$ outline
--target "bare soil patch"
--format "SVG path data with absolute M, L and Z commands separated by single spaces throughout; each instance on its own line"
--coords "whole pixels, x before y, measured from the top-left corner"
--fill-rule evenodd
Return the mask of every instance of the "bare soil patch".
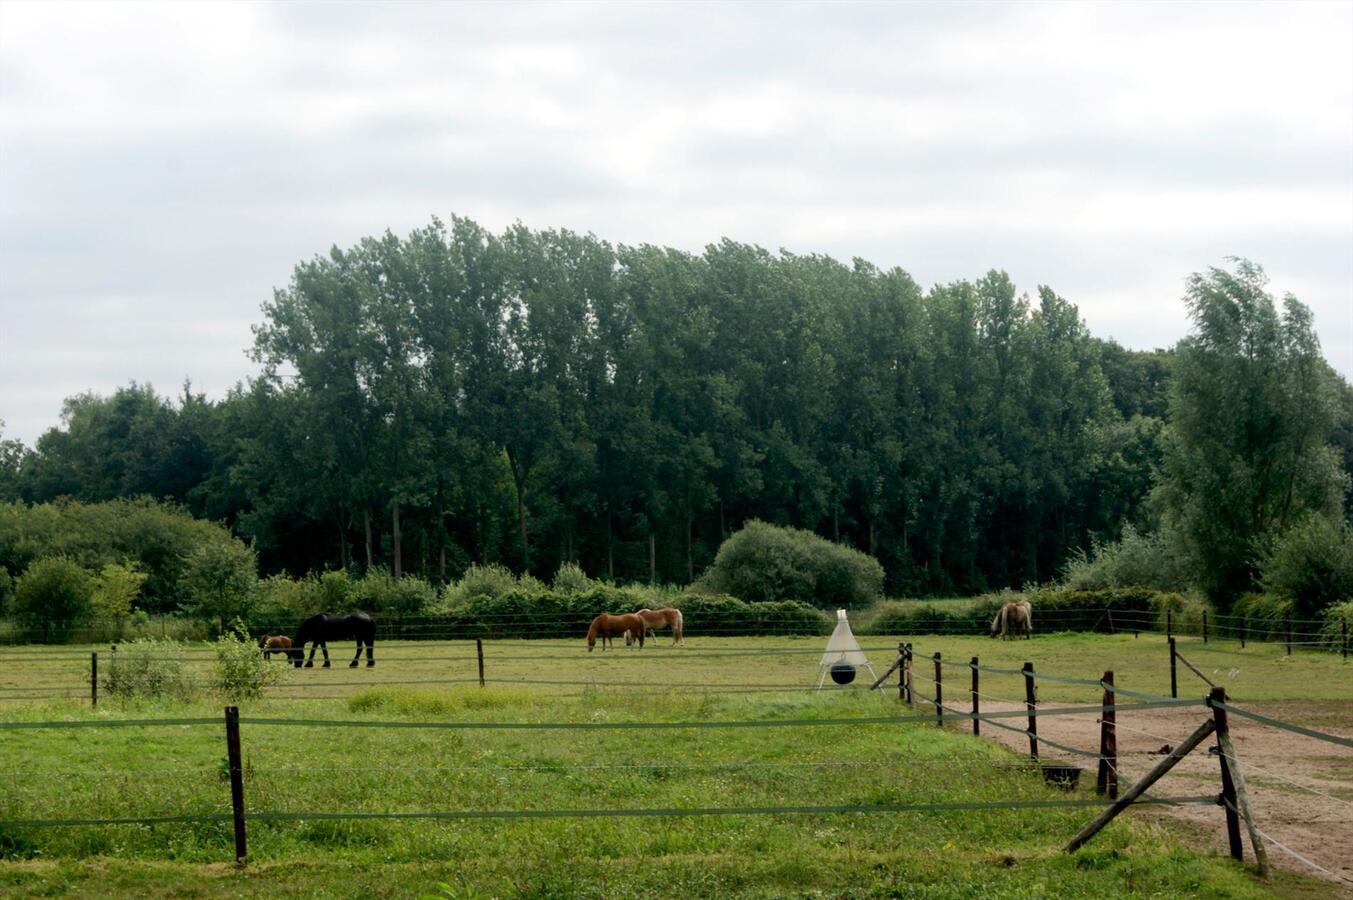
M 1261 832 L 1333 874 L 1322 873 L 1269 842 L 1267 849 L 1271 864 L 1330 880 L 1353 897 L 1353 751 L 1232 715 L 1229 724 Z M 1164 745 L 1176 746 L 1211 714 L 1203 707 L 1140 710 L 1119 706 L 1117 738 L 1120 786 L 1130 785 L 1157 763 Z M 1245 708 L 1278 719 L 1353 739 L 1353 702 L 1284 701 L 1245 704 Z M 1153 792 L 1162 796 L 1206 795 L 1221 792 L 1219 761 L 1211 739 L 1168 773 Z M 1221 853 L 1228 852 L 1221 807 L 1187 806 L 1175 808 L 1145 807 L 1128 815 L 1151 815 L 1189 823 L 1190 843 Z M 1039 736 L 1098 753 L 1100 725 L 1096 714 L 1039 717 Z M 1041 744 L 1041 760 L 1083 766 L 1082 785 L 1095 779 L 1095 762 Z M 1027 755 L 1028 736 L 983 724 L 982 735 Z M 983 700 L 982 711 L 1019 709 L 1023 706 Z M 1002 719 L 1005 724 L 1024 728 L 1024 719 Z M 954 711 L 971 711 L 965 703 L 947 703 Z M 1247 860 L 1252 858 L 1246 835 Z

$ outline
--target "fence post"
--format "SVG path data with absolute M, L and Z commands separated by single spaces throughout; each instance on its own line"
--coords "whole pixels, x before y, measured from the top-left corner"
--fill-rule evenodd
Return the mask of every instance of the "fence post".
M 1242 615 L 1240 625 L 1240 643 L 1241 649 L 1245 649 L 1246 643 L 1247 617 Z
M 481 687 L 485 687 L 484 661 L 483 644 L 481 638 L 476 638 L 478 666 L 478 673 L 479 683 Z
M 1208 643 L 1209 639 L 1208 616 L 1205 609 L 1202 614 L 1202 632 L 1204 643 Z
M 1032 662 L 1025 661 L 1023 668 L 1023 673 L 1025 682 L 1026 706 L 1028 713 L 1028 726 L 1031 760 L 1038 762 L 1038 749 L 1036 715 L 1036 697 L 1034 679 L 1034 670 Z
M 1103 702 L 1104 709 L 1101 714 L 1100 755 L 1098 766 L 1096 787 L 1099 794 L 1108 794 L 1111 799 L 1117 799 L 1118 793 L 1117 753 L 1116 748 L 1116 719 L 1114 681 L 1114 672 L 1108 669 L 1103 676 L 1102 683 L 1104 687 Z
M 942 716 L 943 712 L 942 677 L 942 672 L 941 653 L 937 651 L 933 657 L 935 673 L 935 680 L 936 688 L 935 703 L 937 720 L 936 725 L 942 727 L 943 723 Z
M 1341 620 L 1341 652 L 1343 660 L 1347 662 L 1348 654 L 1348 625 L 1346 620 Z
M 225 719 L 230 783 L 236 858 L 237 864 L 242 864 L 246 861 L 247 849 L 242 772 L 239 731 L 239 715 L 237 706 L 227 706 L 225 710 Z
M 1172 636 L 1172 612 L 1167 609 L 1166 627 L 1167 637 L 1168 638 Z
M 979 716 L 980 712 L 979 689 L 979 658 L 975 655 L 971 660 L 971 691 L 972 731 L 975 736 L 980 736 L 980 723 Z
M 1243 776 L 1239 768 L 1234 745 L 1230 738 L 1228 720 L 1224 706 L 1227 698 L 1223 687 L 1214 687 L 1209 694 L 1208 704 L 1212 709 L 1217 739 L 1223 786 L 1222 802 L 1226 815 L 1226 825 L 1231 857 L 1243 862 L 1243 853 L 1239 828 L 1239 817 L 1243 816 L 1249 833 L 1251 849 L 1256 859 L 1259 875 L 1267 875 L 1268 866 L 1266 851 L 1256 827 Z
M 1170 684 L 1171 698 L 1178 699 L 1177 686 L 1177 678 L 1176 645 L 1174 637 L 1169 637 L 1168 641 L 1170 657 Z
M 898 648 L 898 653 L 900 662 L 898 676 L 898 694 L 899 702 L 905 702 L 906 698 L 906 685 L 907 653 L 905 643 L 899 641 Z
M 914 653 L 912 643 L 906 643 L 906 659 L 904 664 L 906 672 L 906 690 L 907 702 L 909 706 L 914 708 L 915 703 L 914 692 Z
M 98 655 L 96 650 L 91 653 L 91 700 L 92 706 L 97 706 L 98 698 Z
M 1292 635 L 1291 618 L 1286 618 L 1286 655 L 1291 657 L 1292 651 Z

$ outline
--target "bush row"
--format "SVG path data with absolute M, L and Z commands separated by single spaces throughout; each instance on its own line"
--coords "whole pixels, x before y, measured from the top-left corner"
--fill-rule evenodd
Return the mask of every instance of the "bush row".
M 1166 611 L 1176 614 L 1181 627 L 1187 627 L 1191 605 L 1183 595 L 1144 588 L 1107 588 L 1098 590 L 1053 590 L 1021 594 L 1007 592 L 980 597 L 972 601 L 945 601 L 926 603 L 885 601 L 864 616 L 854 630 L 864 634 L 981 633 L 986 631 L 1003 603 L 1027 600 L 1032 606 L 1034 632 L 1077 631 L 1109 632 L 1162 628 Z

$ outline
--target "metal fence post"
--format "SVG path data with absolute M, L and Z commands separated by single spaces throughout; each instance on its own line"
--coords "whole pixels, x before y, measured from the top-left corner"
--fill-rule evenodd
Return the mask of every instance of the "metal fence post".
M 1205 644 L 1209 641 L 1208 617 L 1206 609 L 1202 613 L 1202 635 Z
M 1341 620 L 1341 652 L 1343 660 L 1347 661 L 1348 655 L 1348 625 L 1346 620 Z
M 230 783 L 236 859 L 237 864 L 243 864 L 247 856 L 247 849 L 242 771 L 239 731 L 239 718 L 238 707 L 228 705 L 225 709 L 225 719 Z
M 97 706 L 98 700 L 98 655 L 96 650 L 91 653 L 91 700 L 92 706 Z
M 1172 636 L 1172 612 L 1167 609 L 1166 614 L 1166 628 L 1167 638 Z
M 1292 629 L 1291 620 L 1289 617 L 1286 621 L 1286 655 L 1291 656 L 1292 652 Z
M 478 666 L 478 672 L 479 686 L 485 687 L 484 661 L 483 644 L 481 638 L 476 638 Z
M 907 665 L 906 656 L 907 655 L 905 643 L 899 641 L 898 648 L 898 653 L 900 662 L 898 674 L 898 698 L 900 702 L 905 702 L 906 698 L 906 669 Z

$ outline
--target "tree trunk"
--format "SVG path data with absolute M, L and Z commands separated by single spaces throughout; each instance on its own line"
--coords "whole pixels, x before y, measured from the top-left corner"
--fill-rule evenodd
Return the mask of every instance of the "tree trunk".
M 338 539 L 340 554 L 340 563 L 341 567 L 344 571 L 348 571 L 350 560 L 350 550 L 342 516 L 342 506 L 335 508 L 335 523 L 338 534 Z
M 370 512 L 369 508 L 364 508 L 363 515 L 364 524 L 365 546 L 366 568 L 369 572 L 374 566 L 373 557 L 372 535 Z
M 608 504 L 606 511 L 606 534 L 607 556 L 607 566 L 608 578 L 613 582 L 615 577 L 614 566 L 613 538 L 612 527 L 612 517 L 610 508 Z
M 687 584 L 693 583 L 694 579 L 692 539 L 693 514 L 688 503 L 686 518 L 686 558 L 688 574 L 687 580 Z
M 398 500 L 392 500 L 392 541 L 393 563 L 393 577 L 397 582 L 402 576 L 402 538 L 400 524 L 400 506 Z
M 649 565 L 650 585 L 656 585 L 656 548 L 654 528 L 650 519 L 648 531 L 649 559 Z
M 530 573 L 530 557 L 529 544 L 526 520 L 526 509 L 524 499 L 524 485 L 527 473 L 519 466 L 510 449 L 507 453 L 515 489 L 518 521 L 522 555 L 522 573 Z
M 833 503 L 833 539 L 835 543 L 840 543 L 839 507 L 840 505 Z
M 875 517 L 870 515 L 868 523 L 868 540 L 869 554 L 872 556 L 876 555 L 876 548 Z M 905 543 L 905 530 L 904 532 L 904 545 Z

